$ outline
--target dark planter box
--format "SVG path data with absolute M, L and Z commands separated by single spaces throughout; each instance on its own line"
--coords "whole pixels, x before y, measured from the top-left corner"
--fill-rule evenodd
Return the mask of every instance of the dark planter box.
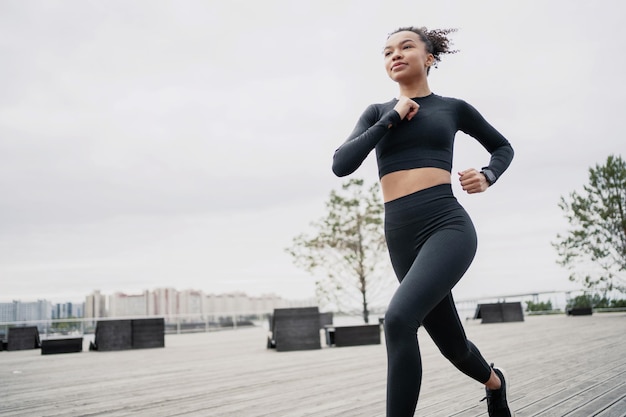
M 107 321 L 99 321 L 97 324 L 95 334 L 95 340 L 89 350 L 108 351 L 126 350 L 132 348 L 132 333 L 131 320 L 111 320 Z
M 381 343 L 380 330 L 380 325 L 377 324 L 367 325 L 343 326 L 326 326 L 326 340 L 328 345 L 337 347 L 379 344 Z
M 164 318 L 155 318 L 153 319 L 140 319 L 132 320 L 131 326 L 132 328 L 132 349 L 155 348 L 161 348 L 165 346 L 164 336 L 165 330 Z
M 97 323 L 95 335 L 95 341 L 91 343 L 90 350 L 105 351 L 109 351 L 150 348 L 165 347 L 164 339 L 165 327 L 164 318 L 151 318 L 149 319 L 115 320 L 101 321 Z
M 567 311 L 567 315 L 575 316 L 586 315 L 592 315 L 592 308 L 590 307 L 574 307 L 572 308 L 568 308 Z
M 7 342 L 7 349 L 5 350 L 12 351 L 21 350 L 36 349 L 40 347 L 39 333 L 36 326 L 29 326 L 25 327 L 13 327 L 8 329 Z
M 481 323 L 492 323 L 515 322 L 525 321 L 524 320 L 523 310 L 520 302 L 506 302 L 504 303 L 478 304 L 474 319 L 482 319 Z
M 321 348 L 320 337 L 320 327 L 321 321 L 318 307 L 304 307 L 300 308 L 286 308 L 274 309 L 271 321 L 271 335 L 267 342 L 267 348 L 276 348 L 276 351 L 289 351 L 319 349 Z
M 44 355 L 50 354 L 71 353 L 82 352 L 83 346 L 83 337 L 77 338 L 71 338 L 51 339 L 43 340 L 41 343 L 41 354 Z

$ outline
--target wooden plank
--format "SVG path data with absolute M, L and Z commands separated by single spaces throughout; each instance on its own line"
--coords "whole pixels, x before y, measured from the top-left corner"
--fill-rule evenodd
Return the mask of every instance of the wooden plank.
M 613 378 L 604 382 L 603 384 L 611 384 L 608 386 L 597 386 L 594 393 L 592 390 L 587 391 L 581 399 L 576 400 L 582 404 L 579 407 L 571 411 L 567 416 L 580 416 L 587 415 L 592 416 L 599 410 L 611 408 L 622 399 L 624 398 L 626 390 L 626 384 L 623 374 L 619 379 Z M 622 408 L 621 411 L 626 414 L 626 408 Z
M 601 406 L 601 411 L 593 416 L 596 417 L 626 417 L 626 394 L 622 393 L 622 396 L 618 400 L 611 404 L 605 406 Z
M 72 415 L 103 415 L 115 417 L 138 415 L 162 416 L 187 415 L 266 417 L 328 416 L 357 417 L 381 416 L 385 414 L 386 356 L 385 344 L 286 352 L 265 349 L 266 330 L 260 327 L 228 331 L 175 335 L 166 335 L 165 349 L 128 350 L 72 355 L 41 356 L 37 351 L 0 352 L 0 391 L 3 399 L 0 403 L 0 415 L 20 417 L 38 415 L 53 417 Z M 562 415 L 596 415 L 604 417 L 624 417 L 626 368 L 626 313 L 603 313 L 590 316 L 545 316 L 527 317 L 525 321 L 487 326 L 474 321 L 466 321 L 466 333 L 486 357 L 507 370 L 511 387 L 510 398 L 518 417 Z M 483 386 L 462 374 L 443 358 L 425 332 L 420 331 L 419 338 L 424 367 L 422 390 L 416 416 L 486 416 L 486 404 L 479 400 L 485 395 Z M 558 401 L 561 409 L 552 407 L 553 401 Z

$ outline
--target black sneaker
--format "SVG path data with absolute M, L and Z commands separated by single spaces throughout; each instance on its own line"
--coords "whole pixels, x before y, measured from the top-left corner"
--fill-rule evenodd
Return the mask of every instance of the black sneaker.
M 507 399 L 507 386 L 503 370 L 495 367 L 494 368 L 492 363 L 491 366 L 501 381 L 501 387 L 496 390 L 492 390 L 486 389 L 486 396 L 483 400 L 487 399 L 488 413 L 489 417 L 512 417 L 512 414 L 508 406 Z

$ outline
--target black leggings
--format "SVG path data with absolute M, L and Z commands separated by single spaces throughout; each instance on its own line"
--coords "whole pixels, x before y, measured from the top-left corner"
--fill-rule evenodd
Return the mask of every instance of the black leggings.
M 421 358 L 417 341 L 417 330 L 422 324 L 443 355 L 463 373 L 484 384 L 490 377 L 491 369 L 476 347 L 467 338 L 456 310 L 451 291 L 470 265 L 475 255 L 477 244 L 475 229 L 469 216 L 453 195 L 450 183 L 426 189 L 392 201 L 385 204 L 385 233 L 392 264 L 400 284 L 389 305 L 385 316 L 384 325 L 388 359 L 387 402 L 387 417 L 413 416 L 418 400 L 422 374 Z

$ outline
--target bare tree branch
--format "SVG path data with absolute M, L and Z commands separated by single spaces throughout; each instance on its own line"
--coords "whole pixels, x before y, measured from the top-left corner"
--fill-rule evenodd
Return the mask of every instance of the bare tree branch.
M 361 306 L 364 322 L 369 323 L 369 308 L 372 293 L 380 293 L 381 288 L 390 286 L 394 281 L 390 276 L 390 271 L 383 227 L 383 218 L 384 208 L 380 196 L 378 182 L 366 188 L 363 179 L 351 179 L 342 184 L 341 190 L 331 191 L 326 207 L 326 215 L 310 224 L 315 231 L 312 235 L 302 234 L 295 237 L 290 248 L 285 249 L 291 255 L 295 265 L 313 274 L 322 273 L 323 277 L 316 282 L 316 291 L 319 301 L 331 303 L 341 309 L 351 310 L 357 302 Z

